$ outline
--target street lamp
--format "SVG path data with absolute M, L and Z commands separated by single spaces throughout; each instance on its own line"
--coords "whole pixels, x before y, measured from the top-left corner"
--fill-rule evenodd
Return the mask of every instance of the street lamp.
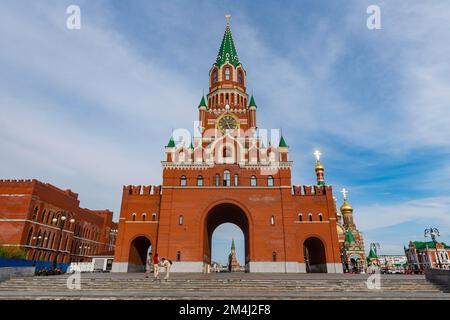
M 440 236 L 439 231 L 437 228 L 431 228 L 431 227 L 429 228 L 424 230 L 424 236 L 425 238 L 429 236 L 430 236 L 435 246 L 437 258 L 439 266 L 439 269 L 442 269 L 442 265 L 440 260 L 439 253 L 437 247 L 437 245 L 436 236 Z
M 57 259 L 63 236 L 63 232 L 65 225 L 67 219 L 66 212 L 62 210 L 56 212 L 56 216 L 58 216 L 58 214 L 62 214 L 59 221 L 59 225 L 56 226 L 59 227 L 60 232 L 60 236 L 58 244 L 56 250 L 53 262 L 53 269 L 55 269 L 57 265 Z M 56 217 L 52 219 L 52 222 L 56 225 L 58 221 Z M 68 222 L 72 225 L 75 221 L 76 220 L 72 218 Z

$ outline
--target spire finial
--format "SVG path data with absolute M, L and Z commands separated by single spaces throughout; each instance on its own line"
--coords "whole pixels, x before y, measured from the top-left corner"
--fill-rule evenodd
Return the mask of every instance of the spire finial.
M 344 200 L 347 200 L 347 196 L 348 190 L 347 191 L 344 187 L 341 191 L 342 195 L 343 193 Z
M 227 14 L 225 15 L 227 27 L 228 26 L 230 25 L 231 14 Z
M 315 156 L 317 161 L 320 161 L 321 152 L 318 150 L 317 149 L 314 153 Z

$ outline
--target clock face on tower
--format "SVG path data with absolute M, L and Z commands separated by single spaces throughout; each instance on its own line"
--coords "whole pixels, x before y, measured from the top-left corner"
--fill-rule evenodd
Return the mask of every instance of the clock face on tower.
M 238 124 L 237 119 L 230 115 L 225 115 L 218 120 L 218 127 L 222 133 L 222 134 L 226 132 L 226 130 L 233 130 L 237 128 L 238 126 Z

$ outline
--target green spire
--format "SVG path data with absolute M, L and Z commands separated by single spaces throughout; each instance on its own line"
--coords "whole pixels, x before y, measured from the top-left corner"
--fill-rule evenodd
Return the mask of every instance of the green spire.
M 229 18 L 227 18 L 227 24 L 226 29 L 224 35 L 215 64 L 216 66 L 220 67 L 228 62 L 236 68 L 240 63 L 235 46 L 233 40 L 229 23 Z
M 285 141 L 283 137 L 284 136 L 281 136 L 279 144 L 279 147 L 288 147 L 288 146 Z
M 194 148 L 192 143 L 191 141 L 189 148 L 189 149 L 193 150 Z
M 168 144 L 167 147 L 171 147 L 169 148 L 175 147 L 175 143 L 173 137 L 171 136 Z
M 345 242 L 350 243 L 348 244 L 355 243 L 356 243 L 356 241 L 351 231 L 349 230 L 348 229 L 345 235 Z
M 232 238 L 231 250 L 234 251 L 235 251 L 235 245 L 234 238 Z
M 374 248 L 371 248 L 369 253 L 368 258 L 372 259 L 376 259 L 378 258 L 377 255 L 373 249 Z
M 198 107 L 198 108 L 203 107 L 207 108 L 206 102 L 204 97 L 203 95 L 200 103 Z
M 255 103 L 253 95 L 252 95 L 249 103 L 249 107 L 253 107 L 252 106 L 256 108 L 257 108 L 256 103 Z

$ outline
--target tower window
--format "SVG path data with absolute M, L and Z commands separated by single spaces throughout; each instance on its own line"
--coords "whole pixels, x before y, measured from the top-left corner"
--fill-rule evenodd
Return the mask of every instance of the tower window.
M 313 221 L 312 214 L 310 213 L 308 214 L 309 220 L 309 221 Z
M 230 171 L 226 170 L 224 171 L 223 182 L 223 186 L 230 186 L 231 184 L 230 178 L 231 179 Z
M 275 217 L 272 215 L 270 219 L 270 221 L 271 225 L 275 225 Z
M 220 176 L 221 175 L 217 174 L 215 176 L 215 185 L 217 188 L 220 184 Z
M 176 261 L 179 261 L 177 262 L 181 261 L 181 251 L 177 251 L 176 257 Z
M 217 69 L 214 69 L 213 74 L 213 83 L 216 83 L 218 80 L 218 74 Z
M 203 186 L 203 178 L 200 174 L 197 178 L 197 186 Z
M 142 221 L 146 221 L 146 213 L 143 213 L 142 216 Z
M 319 220 L 322 221 L 323 221 L 323 217 L 322 213 L 319 213 Z
M 183 216 L 181 213 L 179 216 L 179 225 L 182 225 L 183 223 Z
M 133 213 L 132 216 L 132 221 L 136 221 L 136 213 Z
M 238 174 L 235 174 L 234 177 L 234 185 L 237 186 L 239 185 L 239 178 Z
M 267 184 L 269 187 L 273 187 L 274 183 L 273 177 L 272 176 L 268 176 L 267 180 Z
M 252 176 L 251 179 L 251 185 L 252 187 L 256 187 L 257 185 L 257 180 L 256 176 Z
M 302 222 L 302 214 L 298 214 L 298 218 L 299 222 Z
M 238 83 L 242 84 L 243 83 L 243 79 L 242 72 L 243 71 L 239 70 L 237 75 L 238 81 Z
M 277 253 L 276 252 L 272 252 L 272 261 L 275 262 L 277 261 Z
M 152 215 L 152 221 L 156 221 L 157 215 L 158 214 L 154 213 Z
M 32 220 L 35 220 L 37 216 L 38 212 L 38 207 L 35 207 L 33 213 Z
M 225 70 L 225 80 L 230 80 L 230 69 L 228 66 Z
M 180 186 L 184 187 L 185 185 L 186 187 L 187 181 L 186 176 L 183 175 L 180 179 Z

